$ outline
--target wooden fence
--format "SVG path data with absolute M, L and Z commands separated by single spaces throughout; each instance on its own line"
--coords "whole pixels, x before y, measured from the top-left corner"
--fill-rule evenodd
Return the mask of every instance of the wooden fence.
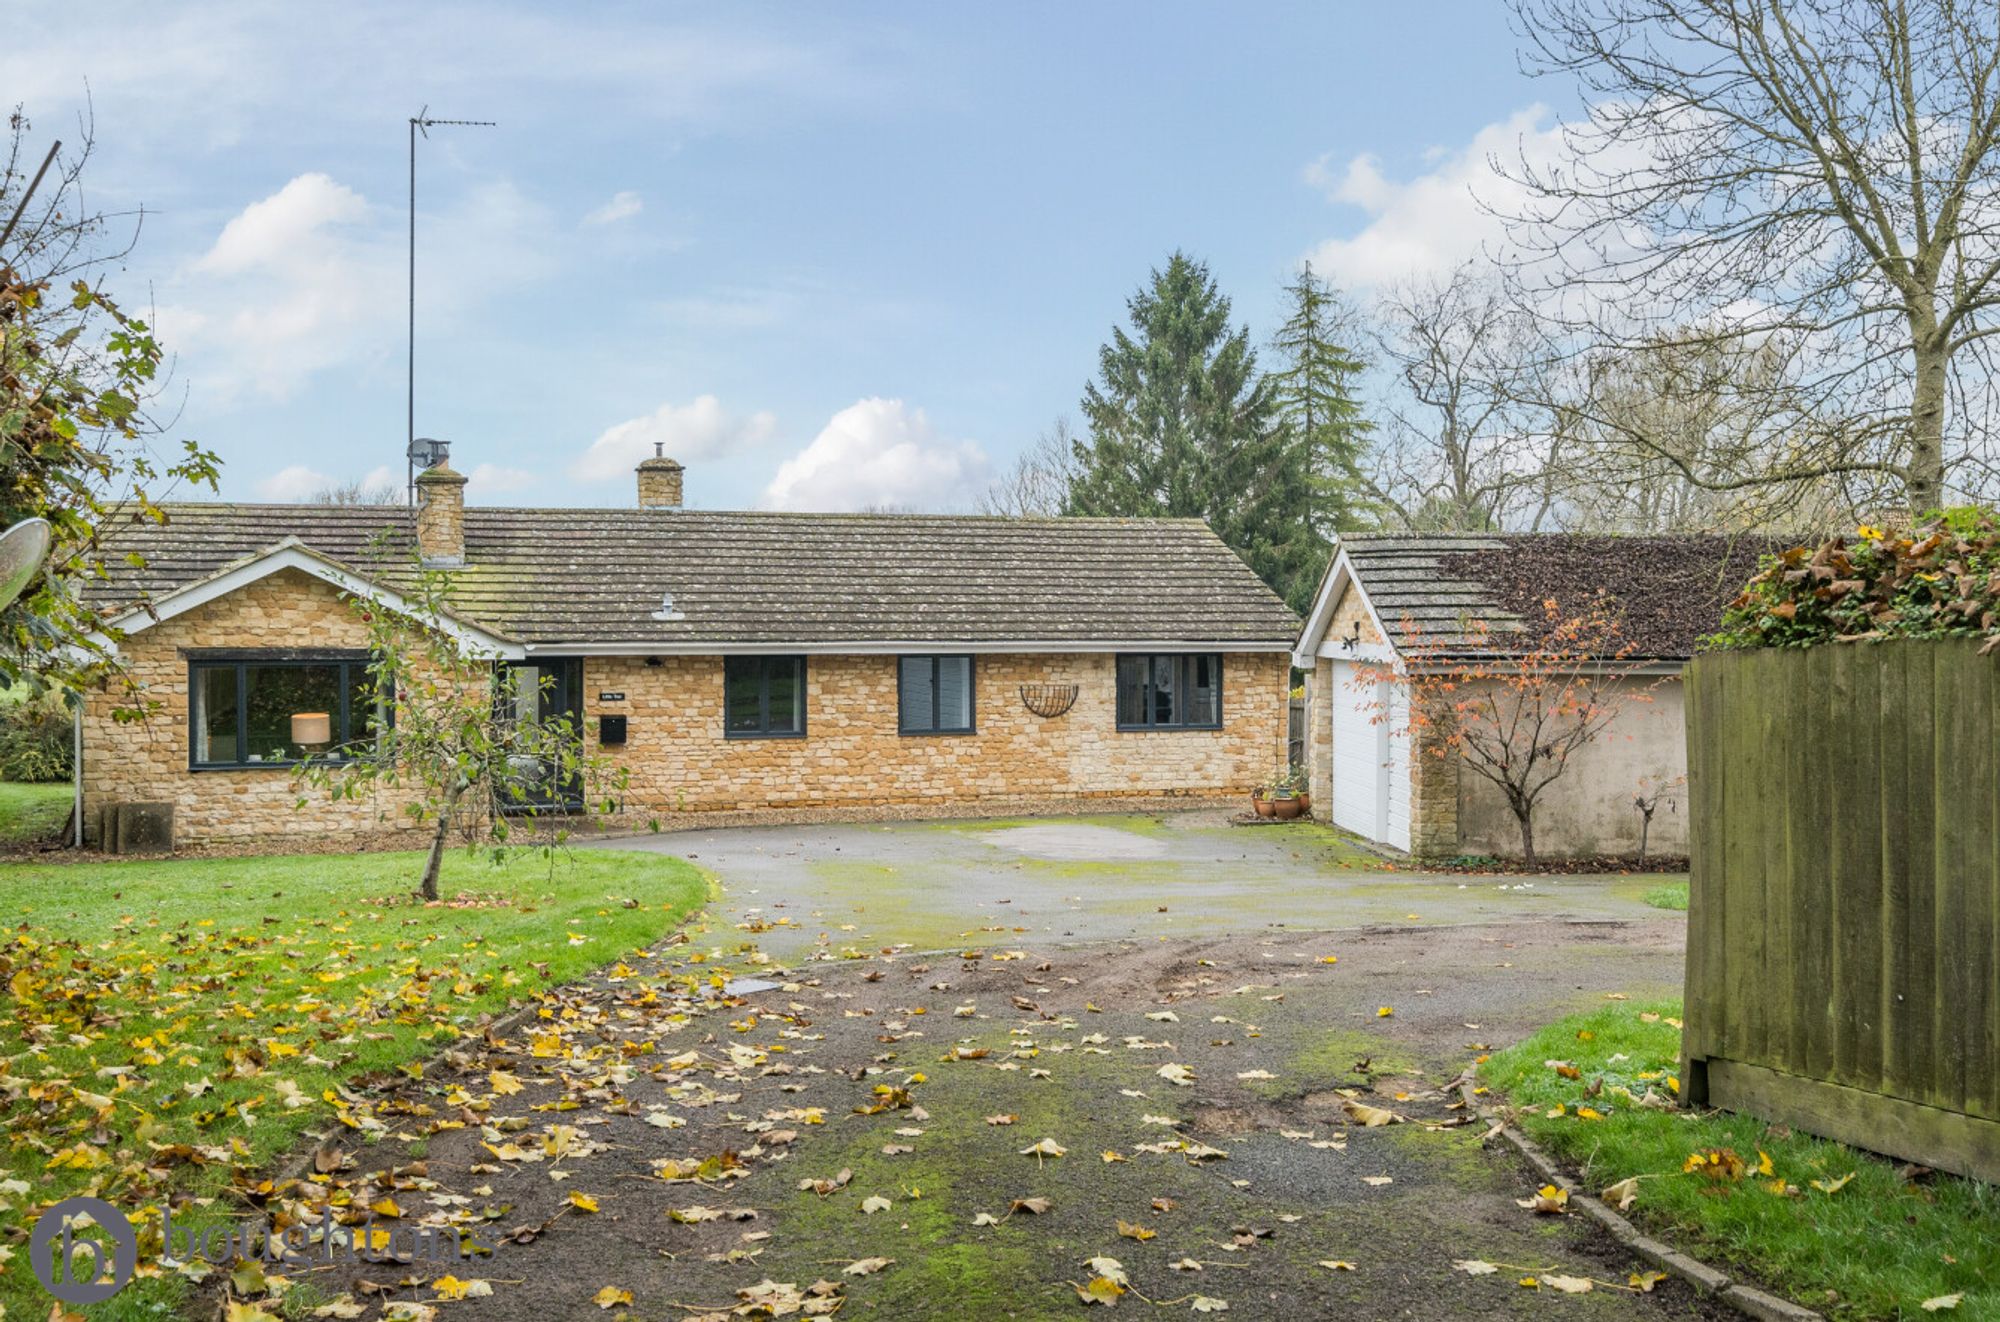
M 1682 1082 L 1685 1100 L 1744 1112 L 1937 1168 L 2000 1182 L 2000 716 L 2000 655 L 1980 656 L 1973 640 L 1898 640 L 1797 650 L 1718 653 L 1696 659 L 1686 675 L 1691 821 L 1691 872 Z

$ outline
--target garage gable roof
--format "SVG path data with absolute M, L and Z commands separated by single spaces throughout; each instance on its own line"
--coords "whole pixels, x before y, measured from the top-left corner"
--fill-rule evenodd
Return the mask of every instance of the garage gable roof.
M 1525 641 L 1534 634 L 1543 601 L 1554 600 L 1559 608 L 1607 595 L 1621 612 L 1621 631 L 1639 659 L 1682 662 L 1694 655 L 1700 638 L 1718 629 L 1722 609 L 1756 570 L 1759 557 L 1771 548 L 1760 539 L 1696 534 L 1633 536 L 1566 534 L 1348 534 L 1339 538 L 1334 559 L 1294 651 L 1301 664 L 1321 648 L 1342 591 L 1351 583 L 1359 589 L 1382 633 L 1392 645 L 1413 633 L 1433 646 L 1504 655 L 1505 647 L 1481 646 L 1482 629 L 1492 642 Z

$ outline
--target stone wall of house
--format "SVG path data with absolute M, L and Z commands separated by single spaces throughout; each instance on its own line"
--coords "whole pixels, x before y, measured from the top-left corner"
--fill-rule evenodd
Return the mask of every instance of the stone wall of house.
M 130 677 L 160 709 L 143 721 L 114 722 L 112 709 L 133 702 L 115 680 L 89 695 L 84 705 L 82 774 L 86 839 L 94 844 L 98 809 L 108 802 L 166 801 L 174 803 L 176 839 L 185 842 L 279 841 L 329 832 L 370 836 L 405 828 L 400 800 L 381 795 L 366 801 L 331 802 L 323 791 L 297 791 L 286 769 L 190 771 L 188 649 L 366 648 L 367 629 L 331 586 L 307 574 L 288 569 L 130 636 L 121 646 Z M 309 798 L 305 808 L 296 806 L 302 792 Z
M 1224 658 L 1224 727 L 1219 731 L 1119 732 L 1115 723 L 1112 655 L 983 655 L 975 658 L 976 735 L 898 735 L 896 657 L 815 655 L 807 661 L 807 736 L 803 739 L 726 739 L 722 730 L 723 664 L 720 656 L 587 658 L 584 676 L 586 715 L 627 714 L 628 743 L 602 751 L 631 772 L 624 815 L 633 830 L 680 813 L 1063 801 L 1245 796 L 1286 754 L 1288 658 L 1283 654 L 1236 654 Z M 332 802 L 324 792 L 296 790 L 286 769 L 189 770 L 188 649 L 362 648 L 366 629 L 328 584 L 290 569 L 134 635 L 122 647 L 132 677 L 161 709 L 147 720 L 121 725 L 110 713 L 127 700 L 115 684 L 89 696 L 84 710 L 84 821 L 92 844 L 98 811 L 106 802 L 169 801 L 176 807 L 176 836 L 183 844 L 227 846 L 407 832 L 406 800 L 384 793 L 364 802 Z M 1027 712 L 1018 693 L 1025 683 L 1076 683 L 1080 696 L 1068 714 L 1048 720 Z
M 976 735 L 905 736 L 898 733 L 897 658 L 886 655 L 810 656 L 806 662 L 807 732 L 803 739 L 726 738 L 723 731 L 723 662 L 721 657 L 589 657 L 585 663 L 585 715 L 627 714 L 628 743 L 603 750 L 630 771 L 626 813 L 671 822 L 672 814 L 721 811 L 742 807 L 803 808 L 1022 799 L 1246 796 L 1286 755 L 1288 656 L 1239 653 L 1225 656 L 1223 728 L 1219 731 L 1120 732 L 1115 722 L 1115 659 L 1109 654 L 982 654 L 974 658 Z M 1023 706 L 1018 688 L 1031 683 L 1075 683 L 1080 691 L 1071 711 L 1054 719 L 1036 716 Z
M 1385 640 L 1376 625 L 1361 594 L 1350 582 L 1337 605 L 1326 636 L 1329 642 L 1339 642 L 1351 636 L 1356 625 L 1359 625 L 1359 641 L 1364 644 L 1382 644 Z
M 1465 852 L 1460 845 L 1460 809 L 1463 780 L 1470 775 L 1462 766 L 1461 756 L 1447 744 L 1446 732 L 1428 725 L 1418 728 L 1410 738 L 1411 854 L 1421 859 L 1447 859 Z
M 1333 662 L 1330 658 L 1316 658 L 1309 684 L 1306 723 L 1306 743 L 1304 756 L 1312 805 L 1312 815 L 1322 821 L 1331 822 L 1333 809 L 1331 776 L 1332 768 L 1332 731 L 1335 700 Z

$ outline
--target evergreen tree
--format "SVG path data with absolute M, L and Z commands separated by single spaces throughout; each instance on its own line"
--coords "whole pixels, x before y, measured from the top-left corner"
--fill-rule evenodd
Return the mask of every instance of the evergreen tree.
M 1075 444 L 1077 468 L 1064 508 L 1071 515 L 1202 518 L 1268 583 L 1297 608 L 1309 603 L 1319 545 L 1310 525 L 1311 473 L 1299 438 L 1281 416 L 1274 384 L 1260 375 L 1247 329 L 1230 329 L 1230 306 L 1203 264 L 1177 251 L 1127 303 L 1131 333 L 1118 327 L 1100 351 L 1099 378 L 1087 385 L 1081 407 L 1091 435 Z
M 1313 499 L 1310 516 L 1314 532 L 1324 541 L 1372 524 L 1375 512 L 1365 497 L 1366 486 L 1362 471 L 1372 427 L 1355 396 L 1355 383 L 1367 364 L 1344 342 L 1351 318 L 1336 289 L 1306 263 L 1284 290 L 1288 315 L 1270 341 L 1279 366 L 1268 375 L 1275 388 L 1279 414 L 1299 436 L 1308 457 Z

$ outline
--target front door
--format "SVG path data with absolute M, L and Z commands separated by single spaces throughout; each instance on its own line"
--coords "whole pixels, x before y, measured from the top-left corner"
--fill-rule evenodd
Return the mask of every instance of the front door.
M 581 658 L 539 658 L 532 662 L 506 663 L 503 671 L 513 682 L 502 691 L 508 708 L 505 714 L 511 724 L 563 722 L 571 737 L 581 739 L 583 711 L 582 695 L 583 665 Z M 576 777 L 562 775 L 559 768 L 528 752 L 510 759 L 511 772 L 522 795 L 507 794 L 502 800 L 519 810 L 581 807 L 581 786 Z

